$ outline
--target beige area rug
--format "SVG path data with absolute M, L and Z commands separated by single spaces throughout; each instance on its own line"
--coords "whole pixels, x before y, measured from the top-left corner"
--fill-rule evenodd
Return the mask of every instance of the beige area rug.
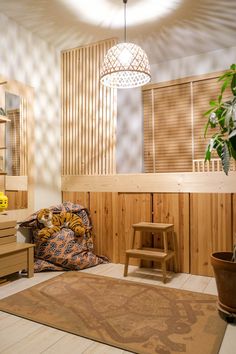
M 214 354 L 218 353 L 227 324 L 217 315 L 216 296 L 155 286 L 101 276 L 93 275 L 77 272 L 68 272 L 1 300 L 0 305 L 0 310 L 71 333 L 133 352 L 149 354 L 153 353 L 166 354 L 186 353 L 191 354 Z

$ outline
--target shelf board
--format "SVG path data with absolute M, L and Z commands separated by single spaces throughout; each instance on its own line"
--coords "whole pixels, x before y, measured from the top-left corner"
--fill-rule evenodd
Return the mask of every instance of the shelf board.
M 7 175 L 7 173 L 2 171 L 0 171 L 0 175 Z
M 0 115 L 0 123 L 5 123 L 11 121 L 8 117 L 4 115 Z

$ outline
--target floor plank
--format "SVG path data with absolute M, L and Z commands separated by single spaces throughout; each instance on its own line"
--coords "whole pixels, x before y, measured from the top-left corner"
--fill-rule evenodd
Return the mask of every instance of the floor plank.
M 54 329 L 49 327 L 43 326 L 40 327 L 40 328 L 29 334 L 13 345 L 11 345 L 4 350 L 4 354 L 10 354 L 14 353 L 21 354 L 29 353 L 40 354 L 46 349 L 57 341 L 65 336 L 65 332 Z M 0 347 L 1 349 L 1 345 L 0 343 Z

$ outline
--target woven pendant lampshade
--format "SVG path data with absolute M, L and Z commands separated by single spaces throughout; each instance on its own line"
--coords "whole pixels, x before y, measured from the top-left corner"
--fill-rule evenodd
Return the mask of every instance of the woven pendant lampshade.
M 141 86 L 149 82 L 151 78 L 150 71 L 150 67 L 148 59 L 146 53 L 137 45 L 133 43 L 126 43 L 126 6 L 127 0 L 123 0 L 125 7 L 124 6 L 125 12 L 125 42 L 116 45 L 109 49 L 105 57 L 101 72 L 100 79 L 102 84 L 109 87 L 114 88 L 129 88 Z

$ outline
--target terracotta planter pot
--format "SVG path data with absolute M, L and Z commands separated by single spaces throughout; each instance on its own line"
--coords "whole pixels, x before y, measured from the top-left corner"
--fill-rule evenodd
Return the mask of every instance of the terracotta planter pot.
M 231 252 L 216 252 L 211 255 L 211 263 L 213 267 L 215 276 L 218 293 L 219 304 L 219 308 L 224 311 L 231 314 L 236 314 L 236 263 L 231 262 L 232 254 Z

